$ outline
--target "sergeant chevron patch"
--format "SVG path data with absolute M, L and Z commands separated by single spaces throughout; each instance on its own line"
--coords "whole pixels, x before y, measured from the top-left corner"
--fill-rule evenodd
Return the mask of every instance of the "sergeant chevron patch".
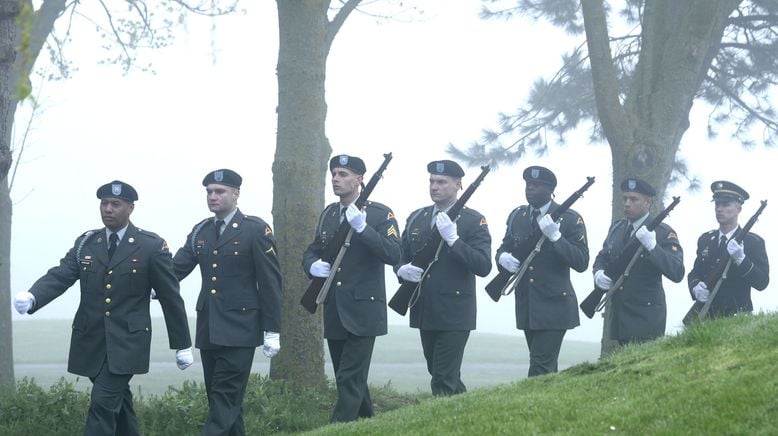
M 392 236 L 396 238 L 399 238 L 397 231 L 397 230 L 393 224 L 388 228 L 387 232 L 387 236 Z

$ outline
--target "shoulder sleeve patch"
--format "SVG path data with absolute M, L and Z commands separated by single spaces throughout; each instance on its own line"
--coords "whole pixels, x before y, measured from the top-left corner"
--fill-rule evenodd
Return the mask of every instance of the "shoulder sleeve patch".
M 168 252 L 169 251 L 169 247 L 166 241 L 166 240 L 163 239 L 162 242 L 161 250 L 164 252 Z
M 678 239 L 676 232 L 672 231 L 668 233 L 667 238 L 668 239 Z
M 580 215 L 577 219 L 576 223 L 577 225 L 581 225 L 585 223 L 584 222 L 581 216 Z
M 395 217 L 395 216 L 390 210 L 387 215 L 387 219 L 394 219 Z
M 272 234 L 272 231 L 270 227 L 269 226 L 265 226 L 264 235 L 267 236 Z
M 481 217 L 479 225 L 481 226 L 488 225 L 487 221 L 485 217 Z

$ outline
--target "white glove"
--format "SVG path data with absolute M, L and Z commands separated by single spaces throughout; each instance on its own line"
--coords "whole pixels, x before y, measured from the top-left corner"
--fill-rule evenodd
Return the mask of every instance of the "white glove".
M 612 287 L 613 283 L 612 279 L 605 274 L 603 270 L 597 270 L 594 275 L 595 285 L 599 288 L 603 290 L 608 290 Z
M 399 277 L 406 281 L 418 283 L 421 279 L 424 270 L 409 263 L 403 265 L 398 269 L 397 274 Z
M 190 346 L 189 348 L 176 351 L 176 363 L 179 369 L 183 370 L 187 368 L 193 364 L 193 356 L 192 349 Z
M 704 281 L 700 281 L 697 285 L 694 286 L 693 291 L 696 300 L 702 303 L 704 303 L 708 301 L 710 293 Z
M 742 263 L 746 256 L 744 251 L 744 247 L 742 243 L 738 243 L 735 239 L 731 239 L 727 244 L 727 250 L 730 256 L 737 265 L 739 265 Z
M 436 215 L 436 225 L 439 233 L 444 241 L 450 246 L 454 244 L 459 237 L 457 233 L 457 227 L 456 223 L 452 222 L 450 218 L 447 213 L 441 212 Z
M 538 219 L 538 225 L 542 232 L 546 237 L 546 238 L 552 242 L 555 242 L 561 238 L 560 224 L 554 221 L 550 215 L 547 214 L 542 217 Z
M 316 277 L 325 278 L 329 276 L 331 271 L 331 267 L 330 263 L 322 261 L 321 259 L 317 259 L 311 266 L 309 271 L 312 276 Z
M 515 273 L 519 269 L 520 265 L 520 261 L 509 253 L 505 252 L 501 253 L 498 259 L 498 263 L 504 268 L 511 273 Z
M 648 252 L 654 249 L 656 245 L 656 235 L 654 231 L 648 231 L 646 227 L 643 224 L 634 234 Z
M 265 356 L 269 358 L 273 358 L 280 350 L 280 334 L 276 332 L 265 332 L 264 335 L 263 352 Z
M 29 292 L 20 292 L 15 295 L 14 300 L 14 306 L 19 314 L 25 314 L 34 307 L 35 299 L 34 295 Z
M 155 290 L 153 289 L 151 289 L 150 294 L 150 299 L 156 299 L 157 295 Z
M 361 233 L 365 229 L 367 225 L 366 220 L 366 212 L 359 210 L 353 203 L 346 208 L 345 216 L 350 225 L 357 233 Z

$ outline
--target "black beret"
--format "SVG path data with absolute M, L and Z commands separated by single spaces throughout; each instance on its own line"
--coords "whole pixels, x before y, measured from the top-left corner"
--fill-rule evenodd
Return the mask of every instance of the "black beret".
M 633 178 L 628 178 L 623 180 L 620 187 L 622 192 L 635 192 L 652 197 L 656 196 L 656 191 L 649 183 L 639 179 Z
M 464 177 L 464 171 L 460 165 L 453 161 L 449 160 L 439 160 L 437 161 L 433 161 L 428 164 L 427 167 L 428 172 L 432 174 L 444 175 L 459 178 Z
M 96 193 L 98 199 L 111 198 L 117 198 L 132 203 L 138 200 L 138 196 L 136 190 L 130 185 L 120 181 L 116 180 L 99 187 Z
M 711 190 L 713 193 L 713 201 L 737 201 L 742 203 L 750 197 L 748 193 L 742 188 L 732 182 L 724 181 L 716 181 L 711 184 Z
M 347 168 L 353 171 L 358 175 L 362 175 L 366 172 L 366 168 L 363 160 L 357 157 L 346 155 L 338 155 L 331 158 L 329 165 L 330 171 L 338 167 Z
M 211 172 L 206 175 L 202 182 L 203 186 L 207 186 L 210 184 L 219 184 L 239 189 L 242 182 L 242 177 L 234 171 L 227 169 L 219 169 Z
M 530 181 L 548 184 L 553 188 L 555 188 L 557 184 L 557 180 L 553 172 L 545 167 L 537 166 L 530 166 L 525 169 L 523 173 L 523 179 L 526 181 Z

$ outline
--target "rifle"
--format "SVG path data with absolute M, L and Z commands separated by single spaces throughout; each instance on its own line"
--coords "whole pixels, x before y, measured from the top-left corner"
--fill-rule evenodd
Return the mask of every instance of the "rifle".
M 547 238 L 545 236 L 540 229 L 535 229 L 531 235 L 524 241 L 516 243 L 514 249 L 510 251 L 512 256 L 518 259 L 521 263 L 519 270 L 515 273 L 511 273 L 506 270 L 500 271 L 495 278 L 488 283 L 485 289 L 489 296 L 496 302 L 499 300 L 502 295 L 508 295 L 513 292 L 526 271 L 527 268 L 539 251 Z M 561 204 L 556 210 L 551 213 L 551 218 L 556 222 L 584 193 L 595 181 L 595 177 L 587 177 L 587 181 L 580 189 L 576 191 Z
M 597 311 L 601 310 L 609 300 L 614 292 L 620 288 L 623 281 L 627 278 L 632 267 L 639 257 L 644 248 L 638 239 L 633 235 L 627 243 L 618 258 L 611 262 L 605 269 L 605 273 L 609 278 L 617 277 L 610 289 L 606 291 L 595 286 L 594 290 L 578 305 L 585 315 L 591 319 Z M 650 223 L 646 225 L 647 230 L 654 231 L 670 212 L 680 201 L 680 197 L 673 197 L 673 202 L 654 218 Z
M 326 278 L 314 277 L 300 300 L 300 304 L 310 313 L 315 313 L 318 304 L 323 303 L 326 298 L 332 280 L 350 244 L 350 240 L 353 234 L 353 229 L 347 221 L 343 220 L 340 224 L 335 235 L 323 249 L 321 257 L 322 260 L 331 264 L 331 270 L 330 275 Z M 361 210 L 367 202 L 368 197 L 370 196 L 392 158 L 392 152 L 383 155 L 384 160 L 380 167 L 373 175 L 368 183 L 362 190 L 355 203 L 356 207 Z
M 434 227 L 432 232 L 419 250 L 413 256 L 410 263 L 415 266 L 424 270 L 419 283 L 406 281 L 400 286 L 388 304 L 388 306 L 401 315 L 406 315 L 408 308 L 412 305 L 411 300 L 414 295 L 418 295 L 423 281 L 431 267 L 437 259 L 443 242 L 441 236 L 436 227 Z M 486 165 L 481 167 L 482 172 L 470 185 L 453 205 L 448 209 L 447 214 L 452 220 L 456 220 L 457 216 L 490 170 L 490 166 Z
M 703 281 L 711 291 L 708 300 L 704 303 L 696 301 L 694 303 L 682 320 L 683 324 L 687 326 L 697 319 L 702 320 L 707 317 L 711 304 L 716 296 L 723 282 L 727 278 L 727 274 L 733 261 L 726 250 L 720 254 L 713 267 L 705 276 Z M 747 223 L 732 236 L 738 243 L 742 243 L 746 235 L 748 234 L 767 204 L 767 200 L 762 200 L 761 205 L 753 216 L 749 219 Z

